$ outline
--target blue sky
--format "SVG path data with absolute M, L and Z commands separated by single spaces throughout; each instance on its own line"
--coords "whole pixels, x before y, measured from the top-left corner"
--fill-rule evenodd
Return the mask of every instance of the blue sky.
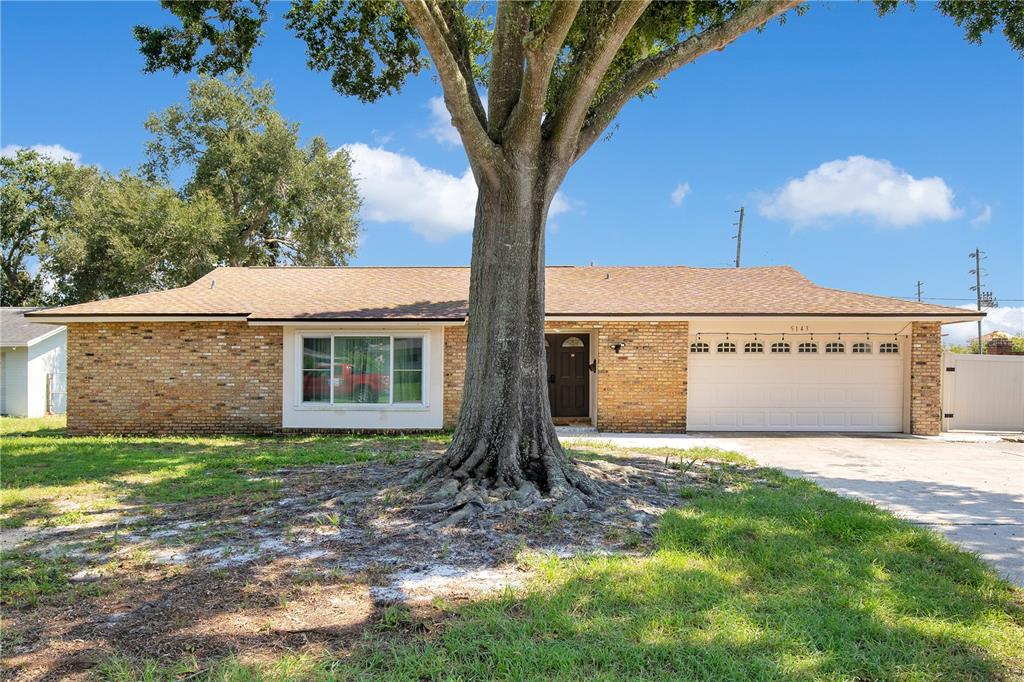
M 987 284 L 1005 304 L 998 317 L 1019 316 L 1024 294 L 1024 154 L 1023 63 L 998 34 L 979 46 L 968 44 L 955 24 L 925 4 L 879 19 L 870 3 L 814 4 L 806 15 L 746 37 L 669 77 L 654 99 L 629 104 L 611 141 L 599 143 L 568 175 L 549 229 L 547 257 L 550 264 L 680 264 L 718 267 L 732 264 L 734 210 L 747 206 L 743 265 L 791 264 L 820 285 L 908 297 L 920 278 L 929 297 L 969 298 L 968 253 L 977 246 L 988 252 Z M 274 85 L 282 115 L 301 124 L 303 136 L 323 135 L 332 146 L 353 145 L 367 196 L 363 242 L 354 264 L 466 264 L 470 255 L 469 218 L 473 192 L 464 155 L 432 99 L 441 93 L 430 75 L 416 79 L 399 95 L 368 106 L 335 94 L 326 75 L 306 70 L 302 45 L 279 20 L 287 5 L 275 2 L 269 32 L 254 58 L 253 75 Z M 58 145 L 110 170 L 138 165 L 147 136 L 141 124 L 149 113 L 183 100 L 189 77 L 144 73 L 130 27 L 171 20 L 155 3 L 2 3 L 1 146 Z

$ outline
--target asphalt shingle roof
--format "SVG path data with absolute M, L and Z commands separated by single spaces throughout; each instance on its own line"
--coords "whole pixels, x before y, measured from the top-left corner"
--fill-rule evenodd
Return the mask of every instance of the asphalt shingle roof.
M 66 316 L 160 315 L 245 316 L 252 320 L 336 319 L 341 320 L 460 320 L 466 316 L 470 269 L 463 267 L 356 267 L 322 268 L 288 267 L 254 268 L 220 267 L 186 287 L 47 310 L 42 314 Z M 858 315 L 958 317 L 976 315 L 973 311 L 818 287 L 791 267 L 707 268 L 672 266 L 602 267 L 555 266 L 546 268 L 546 314 L 552 316 Z
M 54 325 L 35 322 L 25 318 L 24 313 L 38 309 L 37 308 L 25 307 L 2 307 L 0 311 L 0 347 L 15 347 L 26 346 L 35 339 L 46 335 L 57 329 Z

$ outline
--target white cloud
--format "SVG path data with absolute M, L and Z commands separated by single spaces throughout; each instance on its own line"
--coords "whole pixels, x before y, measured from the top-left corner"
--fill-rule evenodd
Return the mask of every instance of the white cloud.
M 993 331 L 1000 331 L 1012 335 L 1024 335 L 1024 307 L 998 307 L 984 310 L 988 314 L 982 321 L 983 335 Z M 969 322 L 943 326 L 943 333 L 949 335 L 944 338 L 945 344 L 966 344 L 977 338 L 977 322 Z M 977 306 L 968 304 L 959 307 L 966 309 L 975 310 Z
M 991 222 L 992 216 L 992 207 L 989 205 L 985 205 L 978 215 L 970 220 L 970 226 L 974 228 L 979 228 Z
M 353 169 L 363 201 L 362 217 L 367 221 L 385 223 L 395 222 L 408 224 L 412 230 L 432 241 L 441 241 L 472 230 L 475 212 L 477 188 L 471 171 L 467 168 L 460 177 L 441 170 L 427 167 L 412 157 L 359 143 L 343 146 L 353 159 Z M 549 219 L 573 210 L 574 203 L 560 192 L 555 195 L 549 210 Z
M 670 196 L 672 203 L 677 206 L 680 206 L 684 198 L 691 192 L 691 188 L 689 182 L 684 182 L 677 185 Z
M 443 97 L 437 96 L 429 99 L 427 105 L 430 112 L 430 120 L 427 130 L 428 134 L 438 143 L 449 146 L 462 147 L 461 137 L 451 121 L 451 116 L 444 102 Z M 487 98 L 485 94 L 480 99 L 485 110 L 487 106 Z
M 941 177 L 915 178 L 887 160 L 858 156 L 852 156 L 844 160 L 829 161 L 810 171 L 801 178 L 792 179 L 761 204 L 761 213 L 768 217 L 789 220 L 799 225 L 832 218 L 849 217 L 868 218 L 883 226 L 902 227 L 930 220 L 947 221 L 962 213 L 954 206 L 954 194 Z
M 431 97 L 427 105 L 430 111 L 430 122 L 427 131 L 438 143 L 453 146 L 461 146 L 461 138 L 451 122 L 451 117 L 442 97 Z
M 36 152 L 44 157 L 54 161 L 62 161 L 66 160 L 76 165 L 80 164 L 81 154 L 67 149 L 61 145 L 57 144 L 37 144 L 27 148 Z M 0 157 L 13 158 L 19 150 L 26 149 L 26 147 L 19 145 L 9 144 L 0 149 Z

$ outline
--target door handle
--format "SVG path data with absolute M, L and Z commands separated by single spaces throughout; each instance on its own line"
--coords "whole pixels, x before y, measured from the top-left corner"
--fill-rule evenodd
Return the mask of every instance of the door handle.
M 549 377 L 549 383 L 553 384 L 556 382 L 556 378 L 555 374 L 550 374 Z

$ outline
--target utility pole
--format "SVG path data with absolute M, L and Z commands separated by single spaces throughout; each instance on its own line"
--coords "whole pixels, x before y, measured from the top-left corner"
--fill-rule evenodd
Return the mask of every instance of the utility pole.
M 991 291 L 982 291 L 981 280 L 983 272 L 980 263 L 984 256 L 984 252 L 977 248 L 968 256 L 974 259 L 976 267 L 968 272 L 975 275 L 975 286 L 969 288 L 976 293 L 977 309 L 980 313 L 984 307 L 998 307 L 998 303 Z M 981 355 L 984 351 L 982 345 L 982 323 L 979 318 L 977 333 L 977 353 Z
M 743 228 L 744 213 L 745 209 L 741 205 L 741 208 L 735 212 L 739 213 L 739 221 L 734 225 L 737 225 L 737 235 L 734 237 L 737 241 L 735 268 L 739 268 L 741 261 L 742 232 Z
M 917 282 L 917 300 L 918 302 L 922 302 L 922 290 L 923 282 L 919 280 Z

